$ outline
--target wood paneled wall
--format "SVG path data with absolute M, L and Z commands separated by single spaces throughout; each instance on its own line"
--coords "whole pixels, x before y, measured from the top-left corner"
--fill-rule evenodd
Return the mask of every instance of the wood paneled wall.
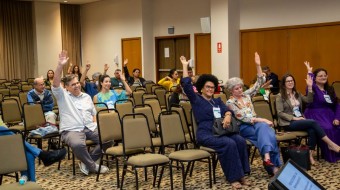
M 240 76 L 244 79 L 245 84 L 250 84 L 250 81 L 253 80 L 256 74 L 256 69 L 254 59 L 254 52 L 258 52 L 261 57 L 261 65 L 263 66 L 268 65 L 274 73 L 278 74 L 280 80 L 283 75 L 287 73 L 293 74 L 297 83 L 297 87 L 300 92 L 305 92 L 305 80 L 307 71 L 304 64 L 304 61 L 309 61 L 314 69 L 321 67 L 327 69 L 329 77 L 329 83 L 340 79 L 340 22 L 336 22 L 334 23 L 330 23 L 296 26 L 260 29 L 244 30 L 241 31 L 241 72 Z

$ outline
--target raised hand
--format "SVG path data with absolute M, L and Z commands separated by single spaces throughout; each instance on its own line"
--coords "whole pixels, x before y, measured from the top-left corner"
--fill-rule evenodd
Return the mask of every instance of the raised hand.
M 309 62 L 307 61 L 304 62 L 304 63 L 307 69 L 308 73 L 312 73 L 313 68 L 311 67 Z
M 108 64 L 104 64 L 104 71 L 106 72 L 109 68 Z
M 125 75 L 124 73 L 120 73 L 120 78 L 123 82 L 124 81 L 126 80 Z
M 63 65 L 64 65 L 68 62 L 69 58 L 67 55 L 67 51 L 65 50 L 63 50 L 59 55 L 59 57 L 58 64 Z
M 258 53 L 256 51 L 255 53 L 255 61 L 256 65 L 260 66 L 261 64 L 260 57 Z
M 124 62 L 123 63 L 125 67 L 128 63 L 128 59 L 124 59 Z
M 165 79 L 168 80 L 173 80 L 168 76 L 166 76 Z
M 310 88 L 311 90 L 313 83 L 313 81 L 311 76 L 307 74 L 307 78 L 305 79 L 306 81 L 306 83 L 309 89 Z
M 86 64 L 86 69 L 87 71 L 90 70 L 91 64 L 89 63 Z
M 188 65 L 189 63 L 186 59 L 186 57 L 182 56 L 181 55 L 180 60 L 183 65 Z

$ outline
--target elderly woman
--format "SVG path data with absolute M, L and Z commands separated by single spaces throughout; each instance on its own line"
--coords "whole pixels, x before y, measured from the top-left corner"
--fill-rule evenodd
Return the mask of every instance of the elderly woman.
M 192 84 L 191 79 L 187 73 L 187 67 L 188 63 L 184 57 L 180 57 L 183 65 L 183 74 L 184 78 L 180 81 L 183 89 L 189 99 L 192 106 L 192 109 L 198 124 L 196 140 L 199 144 L 213 149 L 217 152 L 220 163 L 227 180 L 230 182 L 233 188 L 238 189 L 242 188 L 242 185 L 249 186 L 250 182 L 245 177 L 245 173 L 249 173 L 250 169 L 248 159 L 246 140 L 239 135 L 235 134 L 228 136 L 215 136 L 213 133 L 213 128 L 214 118 L 219 118 L 224 116 L 224 127 L 229 127 L 232 111 L 227 108 L 220 98 L 212 98 L 218 84 L 218 80 L 215 76 L 208 74 L 201 75 L 196 83 L 198 93 L 195 93 Z
M 255 61 L 257 69 L 257 81 L 253 87 L 243 92 L 243 81 L 239 78 L 235 77 L 228 80 L 226 84 L 226 88 L 230 91 L 232 96 L 230 98 L 227 102 L 227 106 L 232 110 L 233 110 L 236 117 L 243 122 L 240 126 L 240 135 L 245 138 L 252 142 L 259 150 L 263 159 L 263 164 L 266 170 L 270 176 L 274 175 L 278 171 L 278 167 L 281 165 L 280 158 L 279 150 L 276 139 L 275 132 L 270 126 L 273 125 L 272 121 L 262 118 L 257 117 L 251 99 L 258 91 L 260 87 L 266 80 L 262 72 L 259 55 L 255 52 Z

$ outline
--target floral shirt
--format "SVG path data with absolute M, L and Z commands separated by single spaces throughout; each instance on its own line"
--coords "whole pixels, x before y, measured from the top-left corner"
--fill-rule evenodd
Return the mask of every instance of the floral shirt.
M 234 113 L 237 119 L 247 123 L 251 123 L 252 118 L 256 117 L 256 115 L 251 99 L 252 96 L 256 95 L 263 83 L 264 84 L 266 80 L 267 79 L 263 76 L 259 77 L 259 75 L 256 82 L 253 86 L 247 90 L 243 92 L 242 99 L 243 103 L 238 101 L 235 97 L 231 96 L 230 97 L 226 104 Z

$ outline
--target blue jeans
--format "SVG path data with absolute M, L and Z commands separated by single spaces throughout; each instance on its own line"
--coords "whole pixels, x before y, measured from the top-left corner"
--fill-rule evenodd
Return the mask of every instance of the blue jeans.
M 25 175 L 27 176 L 29 181 L 36 181 L 35 174 L 35 158 L 39 156 L 39 155 L 42 150 L 38 148 L 33 146 L 25 141 L 24 143 L 25 147 L 25 151 L 27 163 L 27 170 L 25 171 L 21 171 L 21 175 Z M 0 133 L 0 135 L 13 135 L 14 133 L 10 131 L 4 133 Z M 9 130 L 6 127 L 0 126 L 0 131 L 2 131 Z
M 278 168 L 281 164 L 280 158 L 280 154 L 275 134 L 275 131 L 266 123 L 262 122 L 258 122 L 253 125 L 246 124 L 242 124 L 240 127 L 240 135 L 245 138 L 252 142 L 252 144 L 259 149 L 261 156 L 263 157 L 265 153 L 269 153 L 271 162 Z

